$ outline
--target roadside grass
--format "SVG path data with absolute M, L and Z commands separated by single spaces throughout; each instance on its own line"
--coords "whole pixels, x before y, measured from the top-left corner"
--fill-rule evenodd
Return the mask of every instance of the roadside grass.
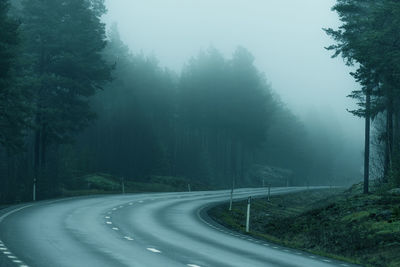
M 62 195 L 66 197 L 87 195 L 100 194 L 116 194 L 122 192 L 122 179 L 105 173 L 97 173 L 75 178 L 72 182 L 72 186 L 62 188 Z M 131 181 L 125 180 L 124 183 L 124 188 L 126 193 L 155 192 L 177 192 L 188 191 L 188 185 L 190 182 L 191 190 L 211 190 L 209 186 L 196 182 L 191 182 L 183 178 L 167 176 L 150 176 L 146 182 Z
M 251 206 L 250 235 L 286 246 L 345 261 L 370 266 L 400 266 L 400 195 L 379 194 L 363 195 L 353 188 L 344 192 L 339 190 L 321 190 L 274 196 L 268 202 L 265 198 L 259 199 L 254 199 Z M 223 226 L 245 233 L 245 217 L 247 205 L 247 201 L 235 202 L 232 212 L 228 212 L 228 205 L 224 204 L 213 208 L 208 211 L 210 217 Z

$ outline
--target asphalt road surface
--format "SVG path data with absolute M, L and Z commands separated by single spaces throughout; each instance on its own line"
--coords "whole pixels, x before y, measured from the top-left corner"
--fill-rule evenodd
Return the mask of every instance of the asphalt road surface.
M 207 191 L 201 192 L 145 194 L 133 194 L 106 196 L 84 197 L 41 202 L 8 208 L 0 213 L 0 266 L 5 267 L 13 266 L 24 267 L 118 267 L 122 266 L 153 267 L 179 266 L 194 267 L 223 267 L 228 266 L 237 267 L 280 266 L 288 267 L 301 266 L 307 267 L 352 266 L 345 263 L 282 247 L 230 231 L 209 220 L 204 211 L 206 207 L 215 203 L 228 200 L 230 191 Z M 240 189 L 235 191 L 234 198 L 238 199 L 266 195 L 266 189 Z M 270 194 L 282 194 L 302 190 L 302 188 L 272 188 Z

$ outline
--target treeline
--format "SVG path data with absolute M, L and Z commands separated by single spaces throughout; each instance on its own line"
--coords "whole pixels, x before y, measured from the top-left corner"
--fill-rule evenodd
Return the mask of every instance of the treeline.
M 23 0 L 13 2 L 12 9 L 5 1 L 1 1 L 0 12 L 0 202 L 31 200 L 35 180 L 38 199 L 63 195 L 64 190 L 86 189 L 80 177 L 100 172 L 132 181 L 147 182 L 153 177 L 178 177 L 215 188 L 229 188 L 234 182 L 236 186 L 258 186 L 274 172 L 283 174 L 281 184 L 299 185 L 331 183 L 334 175 L 337 183 L 345 178 L 351 168 L 335 161 L 335 145 L 318 147 L 313 144 L 325 141 L 326 135 L 316 136 L 307 132 L 306 128 L 282 103 L 272 90 L 263 74 L 256 69 L 253 56 L 244 48 L 240 47 L 228 59 L 213 47 L 201 52 L 187 63 L 180 74 L 161 68 L 155 58 L 132 53 L 120 39 L 117 28 L 113 26 L 107 35 L 101 16 L 107 11 L 102 0 Z
M 383 183 L 393 186 L 400 186 L 400 59 L 400 31 L 400 1 L 390 0 L 373 1 L 369 0 L 338 0 L 333 9 L 338 13 L 343 24 L 338 30 L 330 29 L 325 30 L 337 43 L 327 48 L 335 52 L 334 57 L 342 55 L 348 65 L 356 65 L 357 69 L 352 75 L 361 85 L 363 89 L 353 91 L 349 96 L 359 101 L 359 110 L 350 111 L 355 115 L 366 118 L 366 173 L 380 171 L 377 175 Z M 372 140 L 374 159 L 382 159 L 374 162 L 370 169 L 368 165 L 369 157 L 368 153 L 369 145 L 369 125 L 371 118 L 375 126 L 374 134 L 376 138 Z M 366 176 L 366 184 L 369 177 Z

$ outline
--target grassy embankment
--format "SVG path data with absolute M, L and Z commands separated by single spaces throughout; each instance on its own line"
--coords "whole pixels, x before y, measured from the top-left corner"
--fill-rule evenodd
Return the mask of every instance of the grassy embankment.
M 400 195 L 382 194 L 362 195 L 358 187 L 354 187 L 350 190 L 344 191 L 324 190 L 312 191 L 271 197 L 269 202 L 265 199 L 254 199 L 251 206 L 251 231 L 250 235 L 290 247 L 303 250 L 317 254 L 368 266 L 400 266 Z M 226 204 L 215 207 L 208 212 L 211 218 L 229 228 L 244 232 L 245 228 L 245 216 L 247 201 L 236 202 L 232 212 L 228 212 L 228 205 Z
M 62 195 L 67 197 L 71 196 L 75 196 L 97 194 L 113 194 L 122 192 L 122 181 L 120 178 L 101 173 L 98 173 L 77 178 L 73 183 L 75 185 L 70 189 L 63 189 Z M 190 183 L 191 190 L 206 190 L 211 189 L 207 186 L 199 183 L 192 183 L 182 178 L 175 177 L 153 176 L 145 182 L 124 181 L 124 188 L 126 193 L 153 192 L 175 192 L 188 191 L 188 184 Z

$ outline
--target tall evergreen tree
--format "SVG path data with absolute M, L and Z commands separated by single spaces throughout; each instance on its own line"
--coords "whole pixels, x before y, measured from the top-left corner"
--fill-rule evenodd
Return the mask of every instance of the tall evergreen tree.
M 400 148 L 399 137 L 400 139 L 399 123 L 400 117 L 398 105 L 400 97 L 398 89 L 400 84 L 400 48 L 398 42 L 400 35 L 398 30 L 400 26 L 400 2 L 392 0 L 373 1 L 369 0 L 339 0 L 332 10 L 337 11 L 343 24 L 338 30 L 328 29 L 327 33 L 334 38 L 337 43 L 327 49 L 335 50 L 334 56 L 342 55 L 351 66 L 355 61 L 360 67 L 353 75 L 356 79 L 363 86 L 362 90 L 353 91 L 350 96 L 360 100 L 361 109 L 354 111 L 353 115 L 373 117 L 382 112 L 386 115 L 386 130 L 382 135 L 385 142 L 385 148 L 384 178 L 387 182 L 388 177 L 395 171 L 399 177 L 400 166 L 393 163 L 398 156 Z M 400 179 L 396 179 L 399 184 Z
M 15 75 L 13 75 L 13 68 L 15 68 L 19 38 L 18 27 L 19 29 L 19 23 L 8 16 L 9 6 L 8 1 L 2 0 L 0 2 L 0 145 L 9 149 L 21 148 L 22 144 L 22 132 L 26 123 L 27 113 L 24 96 L 19 87 L 15 84 Z
M 106 44 L 105 27 L 99 18 L 105 10 L 102 1 L 74 0 L 65 1 L 59 0 L 24 0 L 23 5 L 23 16 L 22 25 L 26 57 L 30 59 L 30 75 L 36 82 L 33 89 L 34 95 L 33 99 L 35 111 L 34 125 L 35 129 L 34 140 L 34 162 L 35 176 L 39 177 L 46 166 L 46 153 L 50 145 L 70 142 L 74 134 L 84 129 L 94 117 L 94 113 L 90 110 L 89 99 L 97 90 L 101 89 L 103 84 L 109 80 L 111 68 L 103 59 L 101 54 Z M 49 191 L 54 191 L 54 183 L 49 181 L 53 186 Z

